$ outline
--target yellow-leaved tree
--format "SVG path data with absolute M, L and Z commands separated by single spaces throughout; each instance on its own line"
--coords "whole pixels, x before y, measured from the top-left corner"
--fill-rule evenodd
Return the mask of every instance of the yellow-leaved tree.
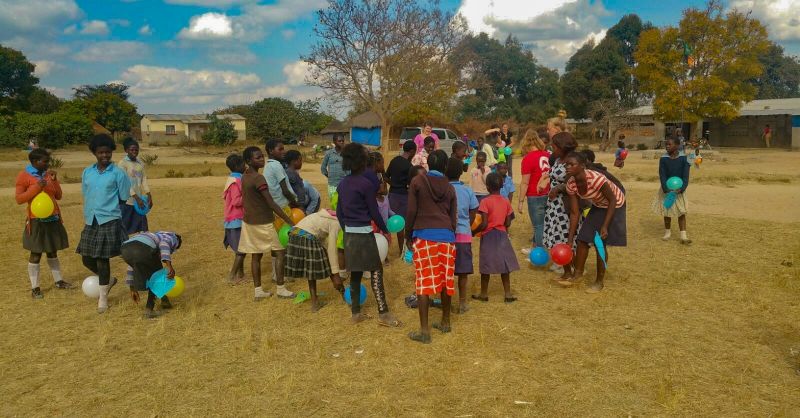
M 642 33 L 635 55 L 638 64 L 632 71 L 639 82 L 641 91 L 654 96 L 653 104 L 656 116 L 662 120 L 696 121 L 707 118 L 719 118 L 729 121 L 736 117 L 742 104 L 755 98 L 756 88 L 748 81 L 764 71 L 758 57 L 765 53 L 769 45 L 766 28 L 748 13 L 735 10 L 724 12 L 721 4 L 717 1 L 710 1 L 704 11 L 694 8 L 685 10 L 678 27 L 655 28 Z

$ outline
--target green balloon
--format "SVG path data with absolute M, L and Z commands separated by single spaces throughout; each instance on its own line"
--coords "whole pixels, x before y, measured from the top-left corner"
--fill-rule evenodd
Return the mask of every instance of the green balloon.
M 338 192 L 334 192 L 331 197 L 331 207 L 334 211 L 335 210 L 337 209 L 338 201 Z
M 283 225 L 280 230 L 278 234 L 279 241 L 284 248 L 286 248 L 288 244 L 289 238 L 289 232 L 291 228 L 289 225 Z
M 337 248 L 342 249 L 344 249 L 343 236 L 343 231 L 340 230 L 338 233 L 337 238 L 337 243 L 336 241 L 337 247 Z

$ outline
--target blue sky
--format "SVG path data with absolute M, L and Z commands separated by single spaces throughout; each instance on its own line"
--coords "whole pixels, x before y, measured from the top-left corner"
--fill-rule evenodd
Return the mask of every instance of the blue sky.
M 206 112 L 231 104 L 248 103 L 264 97 L 280 96 L 295 100 L 317 98 L 323 93 L 302 83 L 307 69 L 299 59 L 313 42 L 314 11 L 325 6 L 327 0 L 0 0 L 0 44 L 20 49 L 36 64 L 41 84 L 61 97 L 70 97 L 72 86 L 118 81 L 127 82 L 140 113 L 175 113 Z M 684 8 L 703 5 L 704 1 L 578 0 L 442 0 L 441 7 L 464 14 L 473 30 L 486 31 L 501 39 L 511 33 L 532 50 L 542 64 L 560 69 L 571 54 L 591 37 L 598 39 L 624 14 L 635 13 L 657 25 L 676 24 Z M 773 38 L 794 54 L 800 53 L 800 22 L 800 0 L 729 0 L 727 6 L 750 10 L 767 24 Z

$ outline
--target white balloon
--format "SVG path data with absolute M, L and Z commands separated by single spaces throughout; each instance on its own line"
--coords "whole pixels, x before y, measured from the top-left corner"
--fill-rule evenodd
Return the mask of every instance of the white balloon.
M 383 235 L 378 233 L 374 233 L 375 238 L 379 253 L 380 260 L 383 262 L 386 258 L 388 254 L 389 249 L 389 245 L 387 239 Z
M 82 283 L 82 290 L 84 294 L 88 297 L 93 298 L 99 298 L 100 292 L 99 277 L 95 275 L 91 276 L 87 276 Z

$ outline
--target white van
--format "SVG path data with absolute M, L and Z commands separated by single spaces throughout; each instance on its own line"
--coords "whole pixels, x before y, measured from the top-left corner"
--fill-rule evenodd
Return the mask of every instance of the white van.
M 460 138 L 456 133 L 451 130 L 443 128 L 437 128 L 432 128 L 432 133 L 436 134 L 439 139 L 439 147 L 449 155 L 451 154 L 452 145 L 456 140 L 460 140 Z M 404 127 L 401 132 L 399 144 L 401 150 L 404 143 L 409 140 L 413 140 L 416 136 L 422 132 L 423 127 Z

